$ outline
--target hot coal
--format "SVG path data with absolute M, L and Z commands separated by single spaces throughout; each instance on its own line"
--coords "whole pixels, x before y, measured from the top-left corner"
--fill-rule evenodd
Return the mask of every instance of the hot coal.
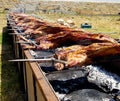
M 103 68 L 107 71 L 112 72 L 110 73 L 114 73 L 120 76 L 120 71 L 119 73 L 120 69 L 120 55 L 115 55 L 113 56 L 109 56 L 103 57 L 96 59 L 95 58 L 96 63 L 94 63 L 94 65 L 99 66 Z
M 35 58 L 40 58 L 53 57 L 54 53 L 54 50 L 43 50 L 37 51 L 36 49 L 35 54 L 36 52 Z
M 90 66 L 86 66 L 84 69 L 88 71 L 89 73 L 87 77 L 88 81 L 91 83 L 95 84 L 103 90 L 108 93 L 116 93 L 120 92 L 120 77 L 117 75 L 113 73 L 109 72 L 108 72 L 102 68 L 97 66 L 93 66 L 89 65 Z
M 116 101 L 111 98 L 113 97 L 107 94 L 94 89 L 80 89 L 82 90 L 78 90 L 66 95 L 61 101 Z
M 39 63 L 40 67 L 45 73 L 49 73 L 51 72 L 58 71 L 54 68 L 53 64 L 54 66 L 54 62 L 52 61 L 48 62 L 47 60 L 47 62 Z
M 78 78 L 85 77 L 86 77 L 87 73 L 87 72 L 82 69 L 75 69 L 73 70 L 65 70 L 52 72 L 46 75 L 49 81 L 58 80 L 59 81 L 63 81 L 72 80 L 73 78 L 73 80 Z
M 120 94 L 119 94 L 115 96 L 116 101 L 120 101 Z
M 73 70 L 66 70 L 53 72 L 46 75 L 46 77 L 47 77 L 49 81 L 56 93 L 56 94 L 61 101 L 106 101 L 104 100 L 100 100 L 103 99 L 109 99 L 113 98 L 111 97 L 106 93 L 102 91 L 99 87 L 94 84 L 88 82 L 87 77 L 88 72 L 82 69 L 75 69 Z M 97 95 L 96 93 L 97 91 Z
M 53 57 L 53 53 L 54 55 L 53 50 L 39 50 L 41 51 L 35 50 L 36 51 L 30 50 L 30 54 L 34 57 L 33 58 L 37 59 L 41 59 L 45 58 L 43 59 Z M 54 62 L 52 61 L 48 62 L 50 61 L 45 61 L 47 62 L 43 62 L 39 63 L 40 66 L 45 73 L 52 72 L 52 71 L 56 71 L 56 69 L 52 66 L 54 66 Z
M 67 80 L 65 81 L 56 80 L 50 81 L 50 82 L 53 87 L 53 88 L 55 91 L 60 93 L 61 94 L 67 94 L 77 90 L 80 89 L 85 88 L 83 87 L 87 86 L 87 80 L 86 82 L 87 79 L 83 77 L 80 78 Z
M 119 83 L 120 77 L 113 73 L 111 73 L 107 71 L 100 67 L 96 66 L 88 65 L 90 66 L 82 67 L 84 69 L 73 69 L 58 71 L 54 71 L 51 73 L 49 73 L 45 76 L 47 77 L 49 81 L 56 93 L 56 94 L 61 101 L 118 101 L 115 99 L 119 99 L 119 94 L 118 94 L 120 91 L 119 87 L 120 81 Z
M 39 64 L 43 66 L 40 66 L 42 70 L 46 73 L 48 73 L 52 72 L 57 71 L 53 66 L 50 66 L 51 64 L 52 63 L 48 64 L 49 63 L 44 64 L 40 63 L 42 64 Z M 45 65 L 46 65 L 46 66 L 45 67 Z M 46 67 L 47 66 L 49 67 Z
M 83 70 L 81 69 L 77 69 L 75 70 L 63 70 L 62 72 L 60 71 L 53 72 L 46 75 L 46 76 L 52 85 L 55 90 L 56 91 L 60 93 L 67 94 L 65 93 L 69 93 L 75 90 L 82 89 L 80 88 L 88 87 L 88 83 L 86 75 L 88 74 Z
M 87 81 L 86 75 L 85 77 L 86 73 L 84 71 L 80 70 L 63 70 L 62 72 L 58 71 L 51 73 L 47 74 L 46 76 L 54 89 L 54 90 L 60 94 L 67 94 L 73 91 L 83 88 L 83 86 L 87 86 L 88 82 Z

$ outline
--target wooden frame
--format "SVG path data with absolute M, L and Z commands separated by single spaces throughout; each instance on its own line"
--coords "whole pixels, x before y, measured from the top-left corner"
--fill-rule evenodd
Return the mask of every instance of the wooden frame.
M 22 89 L 24 89 L 24 93 L 26 94 L 26 100 L 29 101 L 59 101 L 59 100 L 50 84 L 40 67 L 39 67 L 37 62 L 18 62 L 18 68 L 22 81 L 21 79 L 23 87 Z M 32 58 L 32 56 L 29 51 L 30 50 L 25 50 L 22 48 L 22 44 L 18 43 L 15 42 L 19 40 L 17 36 L 18 35 L 13 35 L 13 46 L 15 54 L 15 58 L 24 58 L 28 59 Z M 14 33 L 16 33 L 15 30 Z

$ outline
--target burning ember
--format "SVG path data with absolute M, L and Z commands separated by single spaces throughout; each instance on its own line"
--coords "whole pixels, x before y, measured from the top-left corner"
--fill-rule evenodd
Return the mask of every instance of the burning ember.
M 47 78 L 48 78 L 51 84 L 56 92 L 56 94 L 59 98 L 62 101 L 116 101 L 116 95 L 117 97 L 120 93 L 120 77 L 113 73 L 109 72 L 98 66 L 95 66 L 89 65 L 85 67 L 82 68 L 84 69 L 74 70 L 65 70 L 61 72 L 53 72 L 49 74 L 47 74 Z
M 113 73 L 108 72 L 102 68 L 100 67 L 94 67 L 90 65 L 90 66 L 85 67 L 85 69 L 89 72 L 87 77 L 88 81 L 95 84 L 99 87 L 103 89 L 104 91 L 108 93 L 113 93 L 111 92 L 116 93 L 118 93 L 120 90 L 120 77 Z

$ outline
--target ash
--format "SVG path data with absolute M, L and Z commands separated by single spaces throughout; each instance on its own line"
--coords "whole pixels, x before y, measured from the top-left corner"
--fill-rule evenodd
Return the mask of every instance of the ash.
M 61 100 L 67 95 L 65 94 L 61 94 L 57 92 L 56 93 L 56 94 L 60 101 Z
M 89 72 L 88 73 L 87 78 L 90 83 L 94 83 L 95 84 L 103 90 L 108 93 L 120 93 L 120 77 L 117 75 L 113 73 L 107 71 L 101 67 L 89 65 L 89 66 L 84 67 L 85 71 Z
M 56 72 L 47 75 L 48 78 L 55 91 L 56 94 L 60 101 L 120 101 L 119 95 L 120 97 L 120 77 L 117 75 L 113 73 L 109 72 L 101 67 L 97 66 L 87 65 L 89 66 L 83 66 L 82 69 L 80 69 L 76 70 L 76 68 L 73 70 L 67 70 L 60 72 L 61 71 L 54 73 Z

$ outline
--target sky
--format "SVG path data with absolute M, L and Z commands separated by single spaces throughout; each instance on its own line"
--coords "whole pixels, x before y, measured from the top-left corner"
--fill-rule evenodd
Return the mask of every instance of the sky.
M 107 2 L 116 3 L 120 3 L 120 0 L 50 0 L 53 1 L 74 1 L 78 2 L 76 1 L 87 2 Z

